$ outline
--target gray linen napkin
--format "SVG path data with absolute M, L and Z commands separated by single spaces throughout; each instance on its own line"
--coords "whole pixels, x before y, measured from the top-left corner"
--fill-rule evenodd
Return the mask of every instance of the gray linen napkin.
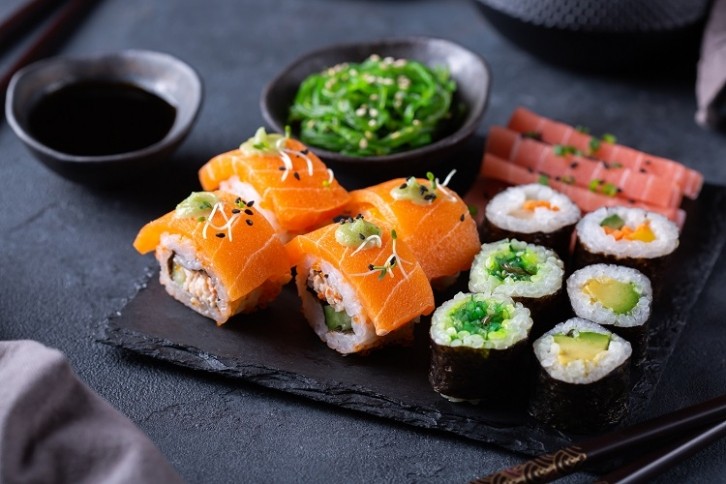
M 696 87 L 696 95 L 698 108 L 695 117 L 697 123 L 704 127 L 710 127 L 714 128 L 725 122 L 723 114 L 726 110 L 724 106 L 726 99 L 726 0 L 715 0 L 703 35 L 701 46 L 701 55 L 699 60 Z
M 129 420 L 79 380 L 62 354 L 33 341 L 0 341 L 0 483 L 176 483 L 182 480 L 148 438 Z

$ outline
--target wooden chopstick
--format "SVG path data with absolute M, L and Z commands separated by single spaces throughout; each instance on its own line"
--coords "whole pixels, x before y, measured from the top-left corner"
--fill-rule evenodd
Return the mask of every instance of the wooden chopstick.
M 695 433 L 691 433 L 688 437 L 677 439 L 668 445 L 647 454 L 633 462 L 617 469 L 598 479 L 596 484 L 637 484 L 646 482 L 670 467 L 691 456 L 700 450 L 726 435 L 726 419 L 718 424 Z
M 7 16 L 4 20 L 0 21 L 0 51 L 8 45 L 17 37 L 32 27 L 33 24 L 48 10 L 59 3 L 59 0 L 28 0 L 21 5 Z
M 6 71 L 0 75 L 0 99 L 4 98 L 7 87 L 13 75 L 19 70 L 34 61 L 51 54 L 90 9 L 97 0 L 68 0 L 53 14 L 53 18 L 32 43 Z M 11 20 L 20 18 L 21 21 L 28 21 L 29 17 L 20 15 L 17 11 L 11 16 Z
M 722 423 L 726 418 L 726 394 L 714 399 L 661 416 L 645 422 L 589 439 L 567 447 L 556 452 L 539 456 L 532 460 L 473 481 L 478 484 L 491 483 L 531 483 L 546 482 L 573 472 L 582 466 L 585 462 L 592 463 L 617 454 L 637 446 L 659 439 L 673 439 L 708 425 Z

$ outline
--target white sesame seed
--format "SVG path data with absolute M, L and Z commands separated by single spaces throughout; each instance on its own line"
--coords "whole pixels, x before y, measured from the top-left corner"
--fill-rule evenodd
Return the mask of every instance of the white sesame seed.
M 367 139 L 363 138 L 361 138 L 359 142 L 359 146 L 362 150 L 363 149 L 367 148 L 368 144 L 368 143 Z
M 377 117 L 379 113 L 377 109 L 373 108 L 372 107 L 369 111 L 369 115 L 372 117 Z
M 372 119 L 368 121 L 368 126 L 373 127 L 377 126 L 376 125 L 376 121 L 373 119 Z

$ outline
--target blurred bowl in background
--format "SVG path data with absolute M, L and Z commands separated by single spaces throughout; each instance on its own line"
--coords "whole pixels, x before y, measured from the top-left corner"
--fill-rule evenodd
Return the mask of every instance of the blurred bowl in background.
M 675 71 L 674 67 L 687 64 L 694 66 L 698 56 L 699 42 L 711 0 L 474 0 L 480 11 L 493 27 L 514 44 L 547 62 L 563 67 L 593 72 L 609 72 L 614 73 L 655 71 L 660 72 Z

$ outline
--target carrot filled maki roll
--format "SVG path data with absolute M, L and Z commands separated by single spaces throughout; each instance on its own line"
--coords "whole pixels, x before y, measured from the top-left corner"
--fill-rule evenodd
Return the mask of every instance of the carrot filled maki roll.
M 224 192 L 196 192 L 180 203 L 175 210 L 145 225 L 138 234 L 133 245 L 142 254 L 154 251 L 160 266 L 160 281 L 170 295 L 192 309 L 222 325 L 234 314 L 252 311 L 267 304 L 279 294 L 282 286 L 290 280 L 290 264 L 284 246 L 269 223 L 254 207 L 254 203 Z
M 413 324 L 420 316 L 430 314 L 434 308 L 433 292 L 425 274 L 409 248 L 397 238 L 396 231 L 388 231 L 358 216 L 296 237 L 286 245 L 290 258 L 297 267 L 296 281 L 305 316 L 318 336 L 332 348 L 343 354 L 359 352 L 390 342 L 411 340 L 413 336 Z
M 249 201 L 255 201 L 259 209 L 286 242 L 293 235 L 312 230 L 330 221 L 349 200 L 348 192 L 336 181 L 333 173 L 316 155 L 300 142 L 285 135 L 267 133 L 261 127 L 254 136 L 241 145 L 239 149 L 218 155 L 205 164 L 199 171 L 200 182 L 205 190 L 221 189 L 235 194 Z
M 468 207 L 456 193 L 445 186 L 448 179 L 442 184 L 429 173 L 429 179 L 405 178 L 394 179 L 371 187 L 351 192 L 351 203 L 348 208 L 349 214 L 367 213 L 384 222 L 396 230 L 401 240 L 411 249 L 430 281 L 435 285 L 445 285 L 453 280 L 461 271 L 468 270 L 474 257 L 481 248 L 476 223 L 470 214 Z

